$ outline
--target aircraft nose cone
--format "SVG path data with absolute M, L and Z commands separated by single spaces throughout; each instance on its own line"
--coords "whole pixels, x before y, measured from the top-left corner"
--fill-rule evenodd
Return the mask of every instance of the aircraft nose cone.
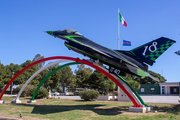
M 54 35 L 54 32 L 56 31 L 46 31 L 44 32 L 50 35 Z

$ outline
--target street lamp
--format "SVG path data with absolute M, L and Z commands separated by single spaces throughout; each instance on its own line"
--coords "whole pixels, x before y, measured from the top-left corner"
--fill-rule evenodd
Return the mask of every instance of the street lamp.
M 13 83 L 12 81 L 11 88 L 11 97 L 12 95 L 13 87 Z M 14 72 L 12 72 L 12 79 L 14 76 Z

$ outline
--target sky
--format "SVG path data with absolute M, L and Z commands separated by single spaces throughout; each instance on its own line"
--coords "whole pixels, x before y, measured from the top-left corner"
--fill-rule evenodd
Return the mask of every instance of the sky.
M 45 57 L 58 56 L 68 56 L 82 59 L 87 58 L 73 51 L 68 50 L 65 46 L 63 40 L 56 38 L 44 33 L 43 31 L 56 30 L 61 30 L 69 28 L 73 29 L 84 35 L 87 38 L 106 47 L 113 49 L 118 49 L 118 44 L 117 40 L 118 36 L 118 8 L 121 14 L 125 19 L 127 23 L 127 27 L 125 27 L 121 24 L 119 25 L 120 29 L 120 50 L 130 50 L 148 42 L 163 36 L 176 41 L 176 43 L 172 46 L 156 60 L 156 62 L 153 66 L 149 66 L 149 70 L 153 71 L 162 75 L 169 82 L 180 82 L 179 73 L 180 75 L 180 56 L 179 56 L 173 52 L 180 50 L 180 41 L 179 43 L 180 35 L 180 1 L 178 0 L 127 0 L 61 0 L 33 0 L 29 1 L 21 0 L 16 1 L 12 0 L 0 0 L 0 40 L 1 44 L 0 51 L 0 60 L 2 64 L 7 65 L 11 63 L 17 64 L 21 64 L 27 60 L 32 60 L 36 54 L 40 54 Z M 132 45 L 130 46 L 122 46 L 122 39 L 131 41 Z M 76 66 L 72 66 L 72 70 L 76 69 Z

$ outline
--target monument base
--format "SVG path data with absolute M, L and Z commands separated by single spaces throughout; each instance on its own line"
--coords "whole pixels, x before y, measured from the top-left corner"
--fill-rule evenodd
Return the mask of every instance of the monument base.
M 19 100 L 14 100 L 10 102 L 12 103 L 20 103 L 22 102 L 18 99 Z
M 134 112 L 147 113 L 151 111 L 152 111 L 152 107 L 145 107 L 141 108 L 139 107 L 129 107 L 129 112 Z
M 33 100 L 29 100 L 29 101 L 26 102 L 28 103 L 35 103 L 37 101 Z
M 0 104 L 4 104 L 5 101 L 4 100 L 0 100 Z

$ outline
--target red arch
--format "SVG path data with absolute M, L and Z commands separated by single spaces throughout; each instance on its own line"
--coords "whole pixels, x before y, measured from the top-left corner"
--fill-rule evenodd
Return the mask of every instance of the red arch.
M 138 104 L 138 103 L 132 95 L 131 97 L 131 95 L 117 80 L 107 72 L 97 66 L 92 63 L 85 60 L 84 59 L 82 60 L 78 58 L 75 58 L 63 56 L 53 56 L 55 57 L 50 57 L 39 60 L 32 63 L 27 66 L 20 71 L 7 83 L 5 87 L 2 91 L 0 95 L 0 100 L 2 100 L 2 97 L 5 92 L 11 83 L 21 74 L 26 70 L 31 67 L 39 63 L 50 60 L 57 59 L 65 59 L 74 61 L 78 63 L 79 62 L 90 66 L 103 73 L 104 74 L 117 84 L 125 93 L 130 99 L 133 102 L 134 106 L 132 107 L 142 107 L 142 106 Z

